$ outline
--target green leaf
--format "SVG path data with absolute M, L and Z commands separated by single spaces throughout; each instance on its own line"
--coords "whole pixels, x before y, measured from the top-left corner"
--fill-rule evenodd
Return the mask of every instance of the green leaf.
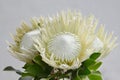
M 88 80 L 87 77 L 88 76 L 80 76 L 80 80 Z
M 26 69 L 30 66 L 34 64 L 32 63 L 26 63 L 23 68 Z
M 35 76 L 29 73 L 22 73 L 22 77 L 30 76 L 34 76 L 33 77 Z
M 83 75 L 87 75 L 91 73 L 90 70 L 86 67 L 82 67 L 81 69 L 80 67 L 77 73 L 79 76 Z
M 20 77 L 19 80 L 32 80 L 34 78 L 30 76 L 25 76 L 27 77 Z
M 102 53 L 97 52 L 99 53 L 95 52 L 97 53 L 93 53 L 90 57 L 90 59 L 96 60 L 101 54 Z
M 36 56 L 33 60 L 33 63 L 26 63 L 23 68 L 25 69 L 25 71 L 22 75 L 24 78 L 24 76 L 28 76 L 41 77 L 47 77 L 50 73 L 53 68 L 49 66 L 45 63 L 42 61 L 40 56 Z
M 79 76 L 77 71 L 72 71 L 72 79 L 70 80 L 81 80 Z
M 4 71 L 13 71 L 20 75 L 23 73 L 21 71 L 16 69 L 11 66 L 7 66 L 9 67 L 4 68 Z
M 80 80 L 82 79 L 78 76 L 76 76 L 71 80 Z
M 35 76 L 39 74 L 40 75 L 44 74 L 44 72 L 42 68 L 38 65 L 36 64 L 32 64 L 34 65 L 30 65 L 26 70 L 26 72 L 27 72 Z
M 95 64 L 96 62 L 92 59 L 88 59 L 86 60 L 81 64 L 84 66 L 89 67 L 91 65 Z
M 97 72 L 94 72 L 89 75 L 88 76 L 89 80 L 102 80 L 102 79 L 101 75 L 99 71 L 95 71 Z
M 82 76 L 76 76 L 72 79 L 70 80 L 86 80 L 86 77 L 88 76 L 84 76 L 80 75 Z
M 97 70 L 102 64 L 102 62 L 98 62 L 93 65 L 89 66 L 89 69 L 92 70 Z
M 12 67 L 10 66 L 6 66 L 8 67 L 4 68 L 4 71 L 14 71 L 16 70 Z
M 45 67 L 48 67 L 49 68 L 47 64 L 44 62 L 43 62 L 41 57 L 40 56 L 36 56 L 33 60 L 36 64 L 40 65 L 42 68 L 43 69 L 45 70 Z
M 32 60 L 36 63 L 34 64 L 38 64 L 43 70 L 46 74 L 50 74 L 50 73 L 53 68 L 53 67 L 50 66 L 44 62 L 42 60 L 41 56 L 37 55 L 39 56 L 37 56 Z

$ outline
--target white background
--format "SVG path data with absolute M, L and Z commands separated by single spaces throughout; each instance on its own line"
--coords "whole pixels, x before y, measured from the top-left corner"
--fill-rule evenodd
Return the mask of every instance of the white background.
M 9 34 L 10 33 L 16 34 L 15 33 L 15 31 L 17 27 L 20 27 L 20 24 L 22 20 L 25 20 L 27 23 L 31 19 L 29 18 L 37 16 L 35 17 L 50 15 L 55 15 L 57 11 L 58 12 L 60 12 L 62 10 L 72 9 L 73 10 L 80 10 L 84 15 L 93 14 L 98 18 L 99 22 L 105 24 L 106 28 L 106 31 L 110 31 L 108 32 L 114 31 L 114 36 L 115 34 L 118 38 L 118 42 L 120 43 L 120 37 L 119 39 L 120 31 L 120 0 L 0 0 L 0 80 L 17 80 L 19 76 L 16 73 L 12 72 L 6 72 L 2 71 L 4 67 L 10 65 L 15 67 L 20 70 L 24 63 L 12 57 L 8 51 L 7 50 L 7 46 L 5 42 L 5 40 L 12 42 L 12 40 Z M 100 68 L 102 73 L 103 73 L 104 80 L 120 80 L 120 46 L 117 47 L 117 48 L 112 51 L 110 55 L 106 57 L 103 61 L 103 64 L 101 68 Z

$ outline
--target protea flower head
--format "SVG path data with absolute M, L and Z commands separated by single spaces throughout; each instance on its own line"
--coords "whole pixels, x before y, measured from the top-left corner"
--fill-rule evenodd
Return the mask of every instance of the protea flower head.
M 112 34 L 106 34 L 103 26 L 96 30 L 96 27 L 98 22 L 94 17 L 93 15 L 86 17 L 82 16 L 80 12 L 73 12 L 69 11 L 67 12 L 61 12 L 61 13 L 56 15 L 56 16 L 44 18 L 40 18 L 39 20 L 36 19 L 32 21 L 32 27 L 30 27 L 27 25 L 23 23 L 22 28 L 17 29 L 17 34 L 14 38 L 16 44 L 11 44 L 10 46 L 10 50 L 14 56 L 21 60 L 26 62 L 30 62 L 33 58 L 34 56 L 39 55 L 41 56 L 43 61 L 51 66 L 55 68 L 65 69 L 66 70 L 71 69 L 75 69 L 79 67 L 84 60 L 88 59 L 91 54 L 95 52 L 100 52 L 101 54 L 101 58 L 108 54 L 116 45 L 116 38 L 112 37 Z
M 35 41 L 32 40 L 33 36 L 35 38 L 39 36 L 37 35 L 41 33 L 38 31 L 38 28 L 41 26 L 39 24 L 43 25 L 42 24 L 44 19 L 41 17 L 39 21 L 37 18 L 32 18 L 31 22 L 32 24 L 32 26 L 27 25 L 24 21 L 21 26 L 23 26 L 21 28 L 17 28 L 17 30 L 15 31 L 17 31 L 16 35 L 12 35 L 11 33 L 11 35 L 15 42 L 14 44 L 9 43 L 9 50 L 12 54 L 13 56 L 22 61 L 27 62 L 31 62 L 34 56 L 38 54 L 38 51 L 34 48 L 33 43 Z
M 101 28 L 99 30 L 96 35 L 96 33 L 95 31 L 97 24 L 97 20 L 93 17 L 95 16 L 84 17 L 78 12 L 74 12 L 68 11 L 67 13 L 63 12 L 59 14 L 56 16 L 52 17 L 52 19 L 49 19 L 49 18 L 45 21 L 48 23 L 44 24 L 44 27 L 39 29 L 39 30 L 41 33 L 40 37 L 38 38 L 34 38 L 35 44 L 34 43 L 35 48 L 39 51 L 41 56 L 42 56 L 43 61 L 52 66 L 56 68 L 67 69 L 74 69 L 79 67 L 83 61 L 87 59 L 92 53 L 96 52 L 100 52 L 104 55 L 113 49 L 115 46 L 114 40 L 109 46 L 110 41 L 109 43 L 108 37 L 109 38 L 111 37 L 111 35 L 107 36 L 109 35 L 104 34 L 104 32 L 100 32 Z M 107 43 L 104 39 L 104 38 L 107 39 Z M 108 49 L 108 46 L 110 47 Z M 107 45 L 107 48 L 106 46 Z

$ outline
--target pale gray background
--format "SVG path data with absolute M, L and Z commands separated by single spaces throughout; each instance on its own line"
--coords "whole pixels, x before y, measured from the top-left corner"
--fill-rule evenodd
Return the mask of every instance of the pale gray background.
M 5 40 L 12 41 L 12 40 L 9 34 L 10 32 L 15 33 L 16 28 L 19 27 L 22 20 L 29 22 L 30 18 L 36 16 L 38 17 L 42 15 L 51 15 L 56 14 L 56 12 L 63 10 L 71 9 L 74 10 L 80 10 L 84 15 L 93 14 L 99 19 L 100 23 L 104 23 L 107 31 L 114 31 L 115 35 L 119 37 L 120 31 L 120 0 L 0 0 L 0 80 L 17 80 L 19 76 L 17 75 L 13 72 L 3 72 L 2 69 L 8 65 L 14 66 L 20 70 L 24 63 L 12 57 L 7 50 L 7 46 L 5 42 Z M 104 64 L 103 62 L 102 68 L 100 68 L 103 74 L 104 80 L 120 80 L 120 46 L 118 46 L 112 53 L 103 60 Z M 120 39 L 120 38 L 118 38 L 118 43 Z

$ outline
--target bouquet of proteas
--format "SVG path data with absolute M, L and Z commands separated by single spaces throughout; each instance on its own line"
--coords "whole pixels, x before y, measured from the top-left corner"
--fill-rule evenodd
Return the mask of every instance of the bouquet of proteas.
M 107 55 L 108 55 L 113 48 L 116 47 L 116 38 L 114 38 L 112 33 L 108 33 L 104 31 L 104 27 L 102 24 L 99 29 L 98 27 L 96 30 L 96 27 L 98 22 L 94 17 L 93 15 L 86 17 L 82 16 L 80 12 L 73 11 L 69 11 L 65 12 L 61 12 L 61 13 L 51 17 L 46 17 L 34 18 L 31 20 L 32 26 L 27 25 L 26 23 L 22 23 L 22 27 L 17 29 L 17 34 L 12 36 L 15 42 L 14 44 L 9 43 L 9 50 L 12 54 L 15 57 L 20 60 L 25 62 L 25 65 L 23 66 L 24 72 L 18 70 L 14 68 L 9 66 L 4 69 L 5 70 L 15 71 L 17 73 L 22 76 L 18 79 L 21 80 L 102 80 L 101 74 L 99 70 L 97 69 L 101 66 L 102 62 L 100 60 Z

